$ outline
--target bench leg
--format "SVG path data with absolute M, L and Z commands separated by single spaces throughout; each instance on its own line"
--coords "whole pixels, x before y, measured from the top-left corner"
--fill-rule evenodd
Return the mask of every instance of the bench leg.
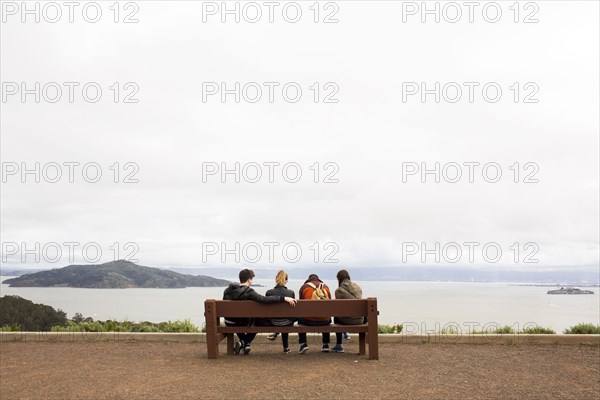
M 369 351 L 369 355 L 368 358 L 372 360 L 378 360 L 379 358 L 378 341 L 378 337 L 377 333 L 373 334 L 369 333 L 368 336 Z
M 205 314 L 204 312 L 206 323 L 206 333 L 207 355 L 209 359 L 217 359 L 219 354 L 218 345 L 222 337 L 221 334 L 217 334 L 217 327 L 219 323 L 219 320 L 216 315 L 216 301 L 212 299 L 206 299 L 205 302 Z
M 211 359 L 217 359 L 219 355 L 219 348 L 218 350 L 219 341 L 216 334 L 207 334 L 206 336 L 207 348 L 208 358 Z
M 227 334 L 227 354 L 229 355 L 233 355 L 234 353 L 234 334 Z
M 359 355 L 365 355 L 366 353 L 366 333 L 364 332 L 360 332 L 359 335 Z
M 369 359 L 374 360 L 379 360 L 378 337 L 378 318 L 379 312 L 377 309 L 377 298 L 367 298 L 368 308 L 368 331 Z

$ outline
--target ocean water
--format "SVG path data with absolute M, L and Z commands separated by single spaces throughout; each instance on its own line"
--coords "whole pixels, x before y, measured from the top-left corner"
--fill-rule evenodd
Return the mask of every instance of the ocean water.
M 591 288 L 595 293 L 591 295 L 547 295 L 548 287 L 528 286 L 506 283 L 422 282 L 386 282 L 369 281 L 360 283 L 364 297 L 378 297 L 379 323 L 390 324 L 403 323 L 406 333 L 435 332 L 445 327 L 467 333 L 470 328 L 480 329 L 508 325 L 518 330 L 528 326 L 536 325 L 551 328 L 560 333 L 566 328 L 581 322 L 600 324 L 600 296 L 598 288 Z M 221 299 L 224 288 L 140 289 L 25 288 L 18 288 L 0 284 L 1 295 L 17 295 L 35 302 L 62 309 L 71 318 L 75 312 L 101 320 L 107 319 L 160 322 L 170 320 L 189 319 L 198 326 L 203 325 L 203 301 L 210 298 Z M 257 280 L 257 284 L 266 285 L 255 289 L 263 294 L 274 283 L 269 280 Z M 303 281 L 295 280 L 289 282 L 288 287 L 297 292 Z M 333 282 L 327 282 L 333 290 L 337 285 Z M 9 277 L 0 277 L 1 282 Z

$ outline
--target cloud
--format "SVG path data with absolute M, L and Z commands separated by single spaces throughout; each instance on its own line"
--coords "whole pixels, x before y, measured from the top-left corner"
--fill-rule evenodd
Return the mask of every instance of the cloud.
M 403 259 L 403 243 L 446 244 L 471 242 L 500 244 L 504 256 L 497 264 L 515 267 L 512 246 L 518 242 L 518 266 L 529 252 L 524 244 L 535 243 L 539 268 L 599 265 L 598 131 L 598 4 L 588 3 L 570 7 L 545 2 L 537 24 L 515 24 L 508 8 L 498 25 L 478 19 L 476 23 L 401 23 L 402 5 L 388 2 L 372 6 L 357 2 L 339 2 L 339 24 L 315 24 L 307 7 L 301 23 L 219 23 L 218 17 L 203 25 L 201 4 L 186 2 L 171 4 L 141 2 L 137 24 L 113 24 L 109 17 L 97 23 L 22 24 L 13 19 L 2 25 L 2 82 L 59 82 L 78 82 L 75 102 L 19 101 L 18 95 L 2 103 L 2 167 L 40 164 L 40 171 L 50 163 L 61 164 L 63 177 L 58 183 L 32 182 L 32 175 L 8 177 L 1 194 L 2 242 L 44 244 L 55 242 L 99 243 L 105 261 L 116 255 L 128 255 L 127 242 L 139 246 L 135 256 L 145 265 L 202 265 L 202 243 L 241 243 L 298 243 L 303 251 L 303 264 L 315 263 L 315 242 L 319 250 L 317 264 L 333 253 L 345 266 L 398 265 Z M 225 82 L 228 89 L 255 81 L 264 95 L 258 103 L 221 101 L 219 95 L 202 102 L 203 82 Z M 456 103 L 416 95 L 401 101 L 404 82 L 426 83 L 426 90 L 454 82 L 447 90 L 460 88 L 463 97 Z M 240 184 L 232 181 L 234 175 L 210 175 L 204 184 L 202 171 L 208 162 L 231 169 L 240 162 Z M 84 102 L 80 88 L 91 81 L 102 87 L 102 99 L 96 103 Z M 302 98 L 298 103 L 285 102 L 282 88 L 289 82 L 302 88 Z M 496 103 L 484 101 L 482 89 L 489 82 L 502 88 L 502 99 Z M 103 175 L 98 183 L 89 183 L 81 172 L 88 163 L 97 163 Z M 403 182 L 402 169 L 410 161 L 421 169 Z M 68 170 L 64 162 L 78 162 L 73 184 L 66 181 Z M 251 162 L 261 166 L 262 180 L 252 184 L 252 178 Z M 467 100 L 469 86 L 463 82 L 478 82 L 473 103 Z M 422 167 L 433 169 L 439 163 L 440 182 L 431 174 L 421 175 Z M 273 183 L 268 183 L 268 162 L 278 162 Z M 273 104 L 267 100 L 269 87 L 263 82 L 277 82 Z M 474 263 L 461 258 L 457 265 L 489 265 L 481 255 Z M 445 180 L 455 172 L 457 164 L 463 177 L 456 184 Z M 6 264 L 20 264 L 20 253 L 6 255 Z M 472 184 L 468 181 L 468 162 L 477 162 Z M 497 165 L 503 175 L 497 183 L 488 182 Z M 302 174 L 298 183 L 289 183 L 298 165 Z M 259 262 L 265 266 L 285 262 L 280 253 L 275 263 Z M 119 102 L 114 102 L 114 82 L 119 89 Z M 128 94 L 140 102 L 122 103 Z M 328 94 L 340 102 L 323 103 Z M 528 94 L 540 102 L 523 103 Z M 218 255 L 206 264 L 222 264 Z M 529 177 L 539 183 L 523 183 Z

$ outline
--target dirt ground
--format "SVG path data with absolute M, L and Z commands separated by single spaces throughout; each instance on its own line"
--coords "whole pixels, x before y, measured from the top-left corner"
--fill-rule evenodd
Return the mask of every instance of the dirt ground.
M 315 337 L 306 355 L 297 354 L 297 344 L 291 354 L 282 354 L 280 344 L 255 344 L 250 355 L 228 356 L 222 341 L 220 360 L 207 360 L 205 343 L 147 342 L 125 341 L 99 342 L 0 342 L 0 399 L 249 399 L 281 398 L 298 399 L 489 399 L 600 399 L 600 348 L 596 346 L 421 344 L 380 344 L 380 361 L 371 361 L 355 354 L 358 350 L 356 341 L 347 344 L 345 354 L 321 354 Z

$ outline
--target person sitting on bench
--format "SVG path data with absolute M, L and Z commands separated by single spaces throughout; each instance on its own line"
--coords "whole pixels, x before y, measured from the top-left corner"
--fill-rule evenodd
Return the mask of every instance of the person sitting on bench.
M 264 296 L 256 292 L 251 286 L 253 279 L 255 275 L 253 271 L 249 269 L 244 269 L 239 272 L 240 284 L 232 283 L 225 290 L 223 296 L 223 300 L 251 300 L 263 303 L 275 303 L 286 302 L 292 307 L 296 305 L 296 300 L 287 296 Z M 257 333 L 237 333 L 240 341 L 235 343 L 234 354 L 249 354 L 251 349 L 250 344 L 255 337 Z M 225 325 L 230 326 L 249 326 L 253 323 L 251 318 L 225 318 Z
M 337 273 L 336 278 L 337 278 L 339 287 L 335 291 L 335 299 L 362 299 L 362 290 L 360 286 L 351 280 L 348 271 L 343 269 Z M 365 321 L 363 317 L 345 317 L 341 316 L 339 317 L 334 317 L 334 323 L 338 324 L 351 325 L 363 324 Z M 343 333 L 337 332 L 336 335 L 336 345 L 333 347 L 332 352 L 339 353 L 344 353 L 342 342 Z
M 310 274 L 308 278 L 299 290 L 299 299 L 318 299 L 322 300 L 331 299 L 331 293 L 329 287 L 320 280 L 317 274 Z M 298 318 L 298 322 L 300 325 L 313 326 L 325 326 L 331 323 L 331 317 L 321 318 L 313 317 L 315 318 Z M 298 334 L 300 347 L 298 353 L 303 354 L 308 351 L 307 334 L 303 332 Z M 330 334 L 329 332 L 322 332 L 322 352 L 329 352 Z
M 266 296 L 281 295 L 295 298 L 295 294 L 294 291 L 289 289 L 285 286 L 288 282 L 288 275 L 285 270 L 279 270 L 276 276 L 276 286 L 266 292 Z M 296 318 L 290 317 L 286 318 L 274 318 L 269 320 L 269 325 L 278 326 L 293 326 Z M 282 333 L 282 337 L 283 353 L 290 353 L 289 342 L 289 333 Z M 272 341 L 276 340 L 278 333 L 274 333 L 268 336 L 268 339 Z

